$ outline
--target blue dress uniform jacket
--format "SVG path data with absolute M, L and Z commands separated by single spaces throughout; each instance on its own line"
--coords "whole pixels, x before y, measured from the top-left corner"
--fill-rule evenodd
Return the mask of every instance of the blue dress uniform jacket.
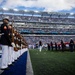
M 6 45 L 10 46 L 11 45 L 11 41 L 9 35 L 9 30 L 7 24 L 2 24 L 1 27 L 1 35 L 2 33 L 0 42 L 2 45 Z

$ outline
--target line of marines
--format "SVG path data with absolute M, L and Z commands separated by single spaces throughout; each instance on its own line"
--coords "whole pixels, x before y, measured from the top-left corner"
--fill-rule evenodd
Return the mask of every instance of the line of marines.
M 3 24 L 1 24 L 0 31 L 1 29 L 0 33 L 1 35 L 0 42 L 2 50 L 1 64 L 0 69 L 3 70 L 8 69 L 9 64 L 10 65 L 12 65 L 13 61 L 14 63 L 16 59 L 17 60 L 26 50 L 27 52 L 28 47 L 27 49 L 28 45 L 26 41 L 22 36 L 20 33 L 18 33 L 16 29 L 15 30 L 13 24 L 9 24 L 9 19 L 8 18 L 4 18 L 3 20 Z

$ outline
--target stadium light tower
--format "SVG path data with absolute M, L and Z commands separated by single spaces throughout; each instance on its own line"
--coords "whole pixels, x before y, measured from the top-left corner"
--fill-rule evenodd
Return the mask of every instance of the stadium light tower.
M 24 12 L 28 12 L 28 10 L 24 10 Z
M 7 8 L 3 7 L 3 10 L 10 10 Z
M 73 15 L 75 13 L 70 13 L 70 15 Z
M 5 17 L 3 16 L 5 11 L 8 11 L 10 9 L 3 7 L 2 10 L 2 19 Z
M 33 11 L 36 13 L 40 12 L 36 10 L 37 11 Z
M 26 14 L 24 13 L 29 11 L 26 9 L 24 10 L 23 11 L 23 15 L 24 15 Z
M 18 9 L 13 9 L 14 11 L 18 11 Z
M 74 17 L 74 13 L 72 12 L 71 11 L 70 15 L 73 19 Z

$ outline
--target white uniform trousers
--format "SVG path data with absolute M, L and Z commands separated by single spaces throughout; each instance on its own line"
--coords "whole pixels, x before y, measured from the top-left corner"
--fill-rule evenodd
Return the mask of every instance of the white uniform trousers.
M 19 58 L 19 49 L 17 53 L 17 58 Z
M 20 57 L 21 55 L 21 48 L 20 50 Z
M 2 59 L 1 64 L 1 68 L 3 69 L 8 67 L 8 53 L 9 47 L 6 45 L 2 45 L 2 56 L 1 61 Z
M 21 50 L 19 50 L 18 52 L 18 56 L 19 58 L 21 54 Z
M 42 46 L 39 46 L 39 50 L 41 53 L 42 49 Z
M 21 56 L 23 53 L 23 49 L 21 49 Z
M 16 59 L 18 59 L 19 55 L 19 49 L 16 53 Z
M 24 52 L 24 47 L 22 50 L 22 55 Z
M 12 48 L 12 61 L 13 63 L 15 59 L 13 58 L 15 58 L 15 54 L 13 46 Z
M 28 48 L 24 48 L 26 52 L 27 50 L 28 52 Z
M 13 47 L 9 46 L 8 57 L 8 65 L 12 64 L 12 48 Z
M 17 60 L 17 55 L 18 57 L 17 51 L 14 51 L 14 60 Z
M 13 63 L 16 59 L 17 61 L 17 51 L 14 51 L 14 48 L 12 46 L 13 52 L 12 59 Z

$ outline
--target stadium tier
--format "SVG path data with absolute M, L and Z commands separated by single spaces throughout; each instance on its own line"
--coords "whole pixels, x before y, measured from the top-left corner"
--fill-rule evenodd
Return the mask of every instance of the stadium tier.
M 11 23 L 13 22 L 14 27 L 24 36 L 26 37 L 24 38 L 28 41 L 29 45 L 32 41 L 32 43 L 36 43 L 41 39 L 44 40 L 48 40 L 46 41 L 45 42 L 45 43 L 47 42 L 51 42 L 49 40 L 53 40 L 58 42 L 63 38 L 64 41 L 69 41 L 71 37 L 72 38 L 74 39 L 75 31 L 75 13 L 69 13 L 53 12 L 43 12 L 39 11 L 41 12 L 32 11 L 28 11 L 18 10 L 16 11 L 12 9 L 6 10 L 5 10 L 1 8 L 0 11 L 0 23 L 2 23 L 2 19 L 5 17 L 9 17 Z M 53 36 L 54 35 L 55 35 L 57 36 Z M 52 35 L 53 37 L 51 38 Z M 60 34 L 60 38 L 59 36 Z M 39 40 L 37 40 L 38 38 Z

